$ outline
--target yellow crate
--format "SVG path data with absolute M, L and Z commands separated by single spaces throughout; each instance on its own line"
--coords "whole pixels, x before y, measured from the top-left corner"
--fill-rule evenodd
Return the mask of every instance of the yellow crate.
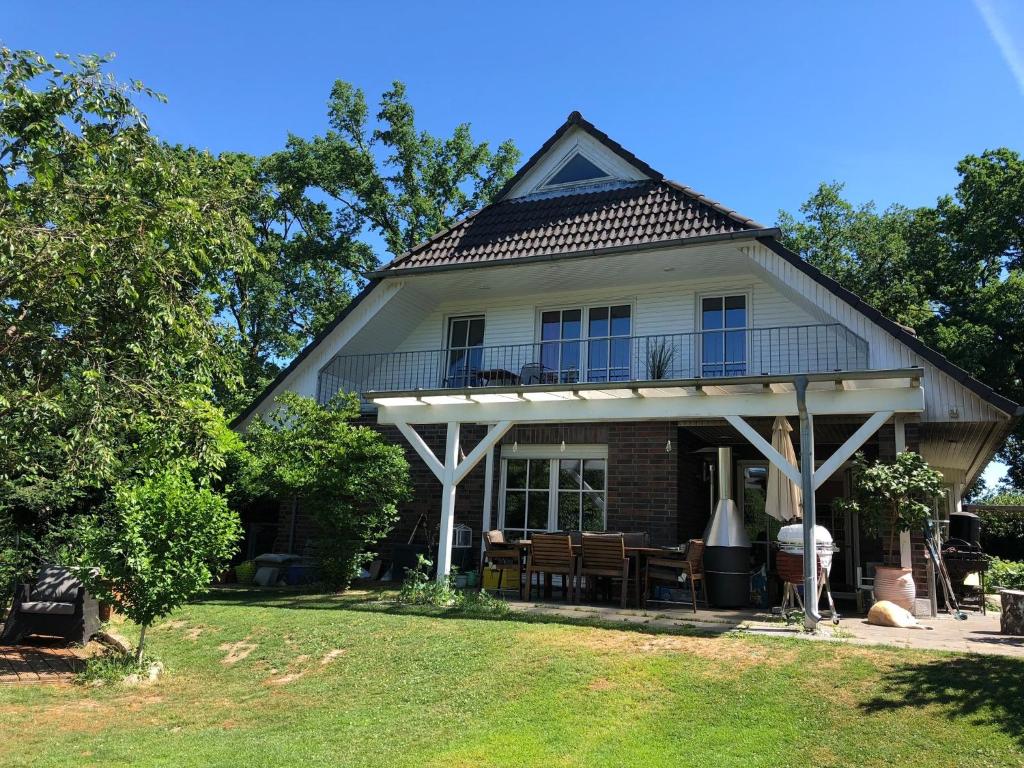
M 483 577 L 482 588 L 488 590 L 497 590 L 499 577 L 502 572 L 498 570 L 489 568 L 485 568 L 483 572 Z M 502 579 L 502 591 L 518 590 L 518 586 L 515 582 L 515 574 L 506 570 Z

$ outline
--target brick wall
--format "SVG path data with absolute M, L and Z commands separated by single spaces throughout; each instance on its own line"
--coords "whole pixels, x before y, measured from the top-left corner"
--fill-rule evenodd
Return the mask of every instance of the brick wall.
M 671 422 L 540 425 L 514 428 L 501 442 L 510 445 L 516 440 L 521 445 L 596 444 L 609 446 L 607 524 L 610 530 L 647 531 L 655 544 L 677 544 L 682 536 L 699 535 L 705 521 L 694 522 L 682 533 L 677 513 L 679 494 L 676 479 L 679 466 L 679 431 Z M 379 549 L 383 558 L 389 558 L 392 544 L 408 540 L 422 514 L 426 521 L 416 532 L 414 543 L 430 545 L 435 550 L 440 517 L 441 484 L 395 427 L 374 424 L 372 417 L 364 417 L 361 422 L 376 429 L 391 442 L 401 445 L 410 464 L 413 499 L 401 507 L 399 520 L 389 538 Z M 474 543 L 473 556 L 478 552 L 486 462 L 482 461 L 459 485 L 456 496 L 456 524 L 464 524 L 472 528 Z M 294 552 L 305 552 L 316 532 L 312 521 L 302 514 L 301 505 L 297 515 Z M 436 455 L 442 455 L 446 437 L 446 425 L 422 425 L 417 430 Z M 467 455 L 487 431 L 483 426 L 462 424 L 460 437 L 462 453 Z M 282 505 L 279 532 L 275 551 L 287 551 L 291 522 L 290 506 Z M 498 519 L 498 494 L 500 475 L 500 446 L 496 446 L 494 473 L 491 527 L 496 527 Z M 672 452 L 665 451 L 666 441 L 672 439 Z

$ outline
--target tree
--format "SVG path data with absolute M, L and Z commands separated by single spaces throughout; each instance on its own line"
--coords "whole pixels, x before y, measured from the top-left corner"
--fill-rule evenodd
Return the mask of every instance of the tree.
M 941 197 L 934 206 L 909 210 L 895 205 L 878 215 L 872 203 L 857 208 L 841 197 L 842 184 L 823 184 L 800 209 L 800 218 L 780 211 L 779 222 L 787 246 L 894 319 L 915 329 L 920 338 L 964 369 L 1017 402 L 1024 401 L 1024 162 L 1018 153 L 1006 148 L 967 156 L 956 166 L 960 180 L 953 194 Z M 1024 424 L 1003 445 L 999 457 L 1008 464 L 1012 484 L 1024 487 Z
M 86 578 L 93 593 L 112 604 L 141 628 L 135 660 L 142 661 L 146 630 L 155 621 L 204 591 L 234 554 L 241 531 L 237 514 L 229 509 L 225 499 L 205 485 L 196 483 L 189 472 L 181 467 L 172 467 L 144 481 L 118 484 L 97 516 L 86 519 L 80 530 L 84 551 L 83 564 L 97 569 Z
M 238 185 L 248 193 L 243 204 L 253 226 L 253 244 L 259 258 L 244 264 L 228 264 L 218 276 L 213 308 L 222 328 L 221 342 L 229 366 L 217 382 L 217 400 L 229 413 L 237 413 L 276 375 L 285 361 L 289 360 L 342 311 L 361 282 L 361 276 L 378 264 L 369 245 L 358 240 L 361 227 L 358 217 L 346 210 L 333 212 L 324 202 L 313 200 L 302 185 L 290 177 L 291 167 L 278 156 L 261 159 L 238 154 L 224 156 L 244 183 Z
M 509 140 L 492 153 L 487 143 L 474 143 L 468 124 L 460 124 L 448 139 L 417 131 L 403 84 L 396 82 L 382 98 L 376 124 L 371 125 L 364 93 L 341 80 L 333 86 L 329 107 L 330 131 L 311 140 L 290 136 L 286 149 L 261 159 L 232 154 L 229 159 L 246 193 L 245 206 L 253 226 L 253 244 L 260 259 L 220 272 L 215 299 L 226 368 L 217 382 L 217 401 L 230 413 L 237 413 L 280 371 L 281 367 L 340 313 L 380 262 L 366 235 L 378 234 L 392 254 L 397 256 L 491 199 L 511 175 L 520 154 Z
M 889 562 L 898 562 L 899 554 L 897 539 L 899 533 L 921 531 L 932 514 L 932 503 L 943 494 L 942 474 L 931 468 L 919 454 L 909 451 L 897 453 L 895 461 L 887 462 L 879 460 L 869 463 L 861 453 L 855 457 L 853 475 L 853 494 L 851 499 L 839 501 L 838 506 L 845 510 L 858 513 L 861 524 L 868 533 L 886 538 L 885 554 Z
M 778 224 L 782 230 L 782 241 L 789 248 L 874 306 L 884 306 L 892 319 L 912 327 L 924 322 L 932 313 L 928 297 L 919 283 L 905 277 L 916 272 L 910 242 L 927 210 L 914 211 L 895 205 L 879 213 L 871 202 L 857 207 L 842 197 L 843 183 L 822 183 L 801 207 L 799 219 L 784 211 L 780 211 Z
M 224 426 L 221 412 L 210 405 L 211 383 L 223 362 L 212 321 L 214 276 L 229 267 L 241 268 L 252 258 L 250 222 L 239 202 L 245 197 L 228 162 L 193 149 L 164 144 L 154 138 L 133 99 L 157 96 L 139 83 L 120 84 L 104 71 L 108 60 L 98 57 L 60 58 L 53 64 L 32 52 L 0 49 L 0 369 L 0 511 L 22 533 L 61 513 L 95 506 L 110 486 L 182 461 L 204 474 L 219 467 Z
M 299 187 L 323 191 L 340 207 L 383 238 L 391 254 L 397 257 L 468 213 L 490 202 L 512 174 L 520 154 L 510 139 L 505 141 L 492 153 L 487 143 L 474 143 L 467 122 L 457 126 L 451 136 L 443 139 L 415 129 L 414 110 L 407 100 L 405 86 L 397 81 L 382 96 L 375 126 L 370 124 L 365 92 L 340 79 L 333 85 L 328 110 L 331 131 L 310 141 L 291 135 L 286 150 L 274 159 L 279 171 Z
M 331 587 L 344 589 L 369 557 L 368 550 L 388 533 L 397 519 L 397 503 L 409 498 L 409 465 L 400 446 L 387 443 L 376 429 L 349 423 L 360 415 L 358 397 L 342 394 L 325 406 L 290 392 L 277 398 L 277 407 L 265 417 L 256 417 L 246 432 L 247 457 L 240 472 L 239 486 L 252 498 L 268 496 L 297 500 L 303 511 L 311 516 L 318 529 L 316 548 L 320 577 Z

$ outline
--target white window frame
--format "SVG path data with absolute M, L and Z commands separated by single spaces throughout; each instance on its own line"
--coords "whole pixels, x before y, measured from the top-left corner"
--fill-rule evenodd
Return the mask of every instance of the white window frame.
M 703 326 L 703 300 L 708 299 L 725 299 L 731 297 L 741 296 L 745 297 L 746 315 L 746 323 L 743 329 L 721 329 L 722 330 L 743 330 L 745 334 L 745 375 L 750 375 L 750 370 L 752 354 L 753 306 L 751 289 L 727 289 L 696 294 L 695 311 L 695 326 L 698 340 L 696 354 L 698 378 L 704 378 L 703 342 L 705 330 Z M 710 332 L 715 332 L 719 330 L 712 328 Z M 724 375 L 724 360 L 723 362 L 723 377 Z
M 577 143 L 566 154 L 546 176 L 536 188 L 539 191 L 555 191 L 615 181 L 616 177 L 610 174 L 605 170 L 605 176 L 592 178 L 579 181 L 556 184 L 550 184 L 549 180 L 555 177 L 571 160 L 577 154 L 582 156 L 600 170 L 604 170 L 604 163 L 596 160 Z
M 484 311 L 472 312 L 466 311 L 443 315 L 442 344 L 443 355 L 441 361 L 441 369 L 439 379 L 443 384 L 447 382 L 450 366 L 450 356 L 453 348 L 450 343 L 452 326 L 453 321 L 460 320 L 482 319 L 484 326 L 483 342 L 480 347 L 486 347 L 488 322 Z M 469 349 L 469 347 L 457 347 L 454 349 Z
M 575 340 L 562 341 L 542 340 L 543 324 L 543 313 L 548 312 L 561 312 L 578 309 L 581 311 L 581 337 L 577 340 L 580 345 L 580 362 L 578 370 L 579 382 L 589 382 L 589 340 L 590 310 L 596 308 L 611 308 L 617 306 L 630 306 L 630 333 L 626 336 L 617 337 L 609 336 L 594 337 L 594 340 L 614 338 L 637 338 L 636 323 L 637 315 L 635 298 L 628 299 L 573 303 L 537 307 L 535 314 L 535 344 L 540 345 L 546 343 L 570 343 Z M 634 373 L 632 366 L 632 353 L 627 381 L 632 380 Z
M 548 509 L 547 532 L 558 530 L 558 476 L 559 470 L 558 461 L 568 459 L 598 459 L 604 461 L 604 486 L 602 490 L 604 501 L 604 511 L 601 530 L 607 530 L 608 482 L 609 471 L 608 458 L 608 449 L 606 445 L 567 445 L 564 454 L 559 445 L 546 445 L 542 444 L 519 446 L 514 452 L 511 445 L 504 444 L 501 449 L 500 458 L 499 501 L 498 510 L 498 529 L 506 530 L 505 519 L 507 464 L 509 459 L 549 460 Z

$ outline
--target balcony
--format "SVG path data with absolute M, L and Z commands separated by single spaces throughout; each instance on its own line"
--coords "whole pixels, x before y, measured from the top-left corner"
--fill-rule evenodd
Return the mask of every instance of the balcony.
M 602 383 L 623 384 L 661 380 L 684 380 L 787 375 L 868 370 L 868 343 L 840 323 L 759 328 L 740 328 L 673 334 L 552 340 L 520 344 L 335 356 L 318 373 L 317 401 L 325 403 L 340 390 L 360 393 L 499 387 L 519 387 Z

